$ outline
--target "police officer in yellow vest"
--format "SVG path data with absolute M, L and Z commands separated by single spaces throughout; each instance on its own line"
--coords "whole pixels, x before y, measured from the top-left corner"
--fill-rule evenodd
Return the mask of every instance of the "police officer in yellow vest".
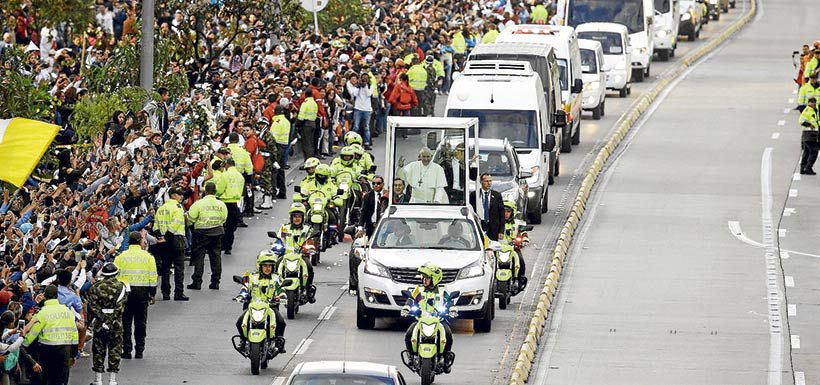
M 223 166 L 223 171 L 220 177 L 224 187 L 221 195 L 217 195 L 218 199 L 225 203 L 227 210 L 227 216 L 224 227 L 224 233 L 222 243 L 222 249 L 226 255 L 230 255 L 234 241 L 235 232 L 238 226 L 240 214 L 238 204 L 242 197 L 242 193 L 245 179 L 235 166 L 233 159 L 228 159 Z
M 407 72 L 409 84 L 416 93 L 418 100 L 418 104 L 410 114 L 414 116 L 423 116 L 427 115 L 424 106 L 426 106 L 428 96 L 426 90 L 428 78 L 428 73 L 424 66 L 419 62 L 418 58 L 413 57 L 412 65 L 413 64 Z
M 489 23 L 487 27 L 488 29 L 487 33 L 485 33 L 481 40 L 482 45 L 483 44 L 494 44 L 499 34 L 499 32 L 497 29 L 496 25 L 493 23 Z
M 318 113 L 318 105 L 314 98 L 313 92 L 309 87 L 304 91 L 306 96 L 300 107 L 297 117 L 297 126 L 300 127 L 301 145 L 303 154 L 306 159 L 316 155 L 316 147 L 314 141 L 314 137 L 316 128 L 316 120 Z
M 546 7 L 542 4 L 537 4 L 533 9 L 531 13 L 531 19 L 534 24 L 547 24 L 549 16 L 549 13 Z
M 254 172 L 253 165 L 250 154 L 243 146 L 239 144 L 239 134 L 236 132 L 231 132 L 228 137 L 229 143 L 227 147 L 231 150 L 231 158 L 235 160 L 236 167 L 241 173 L 245 180 L 242 195 L 244 199 L 243 201 L 244 215 L 250 217 L 254 215 L 253 178 Z
M 156 293 L 157 277 L 156 262 L 154 257 L 147 251 L 143 250 L 144 242 L 140 232 L 130 232 L 129 237 L 129 246 L 127 250 L 116 257 L 114 263 L 119 271 L 118 279 L 129 286 L 130 290 L 123 314 L 123 352 L 121 358 L 131 359 L 132 341 L 132 323 L 134 328 L 133 337 L 133 345 L 135 349 L 134 358 L 141 359 L 144 352 L 147 323 L 147 313 L 149 304 L 153 304 Z
M 800 173 L 806 175 L 815 175 L 813 167 L 818 155 L 818 129 L 820 125 L 818 121 L 817 100 L 814 96 L 808 99 L 806 108 L 804 108 L 800 115 L 799 122 L 802 129 L 801 145 L 802 149 L 801 164 L 801 169 Z
M 228 211 L 226 205 L 215 197 L 216 187 L 214 183 L 208 182 L 205 186 L 205 196 L 190 207 L 188 214 L 189 221 L 193 227 L 192 253 L 191 262 L 194 267 L 191 284 L 186 287 L 195 291 L 201 289 L 202 280 L 204 269 L 204 259 L 207 251 L 210 265 L 211 277 L 209 289 L 218 290 L 220 282 L 222 269 L 221 255 L 222 241 Z
M 163 205 L 158 208 L 155 215 L 153 229 L 157 237 L 163 239 L 162 245 L 154 249 L 160 256 L 161 291 L 164 300 L 170 300 L 170 282 L 171 268 L 174 268 L 174 301 L 186 301 L 190 299 L 184 294 L 184 264 L 185 250 L 187 243 L 185 227 L 186 222 L 184 210 L 180 204 L 184 196 L 184 192 L 181 188 L 173 187 L 168 192 L 168 196 Z
M 44 384 L 68 384 L 70 366 L 74 365 L 74 358 L 77 354 L 79 335 L 76 315 L 72 310 L 58 302 L 58 290 L 56 286 L 50 284 L 44 291 L 44 302 L 38 311 L 24 328 L 22 332 L 25 336 L 24 345 L 29 346 L 37 340 L 37 361 L 41 365 Z
M 286 199 L 285 174 L 284 166 L 289 143 L 290 139 L 291 125 L 285 116 L 285 109 L 281 105 L 277 105 L 274 111 L 274 116 L 272 119 L 270 131 L 273 138 L 276 143 L 277 151 L 277 157 L 276 161 L 280 167 L 276 171 L 274 185 L 277 190 L 277 199 Z
M 820 97 L 820 82 L 818 82 L 818 78 L 817 74 L 810 76 L 810 79 L 801 86 L 799 90 L 797 103 L 798 105 L 797 110 L 802 111 L 807 104 L 808 98 L 813 97 L 817 98 Z

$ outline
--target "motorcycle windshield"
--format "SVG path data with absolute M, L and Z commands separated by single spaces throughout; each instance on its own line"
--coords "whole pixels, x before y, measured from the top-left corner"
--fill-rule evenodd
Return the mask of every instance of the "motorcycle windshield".
M 333 373 L 321 374 L 317 373 L 315 374 L 299 374 L 295 376 L 290 384 L 295 385 L 325 384 L 344 385 L 399 385 L 390 378 L 386 377 L 370 375 L 361 375 L 346 373 Z

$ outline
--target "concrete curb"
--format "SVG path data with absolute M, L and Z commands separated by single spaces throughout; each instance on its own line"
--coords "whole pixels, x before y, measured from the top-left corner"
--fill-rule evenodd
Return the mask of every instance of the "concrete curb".
M 675 79 L 681 75 L 686 69 L 719 46 L 752 20 L 757 11 L 757 0 L 751 0 L 751 7 L 749 11 L 714 39 L 690 54 L 680 62 L 676 70 L 661 78 L 653 88 L 641 96 L 633 105 L 632 109 L 619 119 L 616 130 L 608 140 L 605 146 L 599 150 L 598 154 L 583 180 L 567 219 L 564 224 L 557 242 L 553 250 L 553 256 L 547 277 L 542 288 L 536 308 L 530 321 L 525 339 L 519 351 L 510 380 L 508 385 L 522 385 L 527 382 L 543 332 L 559 282 L 566 257 L 576 229 L 583 218 L 586 203 L 599 176 L 611 156 L 634 125 L 662 91 Z

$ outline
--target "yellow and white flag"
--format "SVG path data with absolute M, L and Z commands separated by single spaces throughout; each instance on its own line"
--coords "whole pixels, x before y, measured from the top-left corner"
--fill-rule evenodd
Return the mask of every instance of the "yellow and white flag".
M 56 125 L 23 118 L 14 118 L 12 119 L 0 119 L 0 180 L 4 180 L 18 187 L 22 186 L 37 165 L 61 127 Z

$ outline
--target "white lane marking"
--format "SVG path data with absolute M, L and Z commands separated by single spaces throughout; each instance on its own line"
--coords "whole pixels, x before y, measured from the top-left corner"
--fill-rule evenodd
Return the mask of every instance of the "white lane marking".
M 796 304 L 788 304 L 788 316 L 791 317 L 796 317 L 797 315 L 797 308 Z
M 792 110 L 789 108 L 785 108 L 783 113 L 786 114 L 787 114 Z
M 795 379 L 795 385 L 806 385 L 804 372 L 800 371 L 795 371 L 794 375 Z
M 795 285 L 794 277 L 792 276 L 785 276 L 784 279 L 786 287 L 794 287 Z
M 336 311 L 337 307 L 333 306 L 327 313 L 324 318 L 324 320 L 329 320 L 335 311 Z
M 282 385 L 286 379 L 286 377 L 276 377 L 271 384 L 272 385 Z
M 783 228 L 779 229 L 778 230 L 778 236 L 782 238 L 783 237 L 785 237 L 788 231 L 787 229 L 781 229 Z
M 780 135 L 780 133 L 778 132 L 774 132 L 773 134 L 772 132 L 771 139 L 779 139 Z
M 781 251 L 780 253 L 781 259 L 789 259 L 790 257 L 790 256 L 789 252 L 785 251 Z
M 788 101 L 789 104 L 793 104 L 795 101 L 795 99 L 793 98 L 789 98 Z M 793 90 L 793 92 L 795 91 L 797 90 Z
M 765 246 L 761 243 L 753 240 L 747 237 L 743 232 L 738 221 L 728 221 L 728 226 L 730 231 L 738 240 L 751 246 L 759 248 L 763 248 Z M 791 250 L 781 250 L 780 254 L 782 259 L 787 259 L 790 257 L 790 253 L 816 258 L 820 258 L 820 255 L 813 254 L 807 253 Z
M 794 181 L 800 181 L 802 178 L 800 173 L 794 173 L 793 178 Z
M 800 339 L 799 335 L 791 335 L 791 344 L 793 349 L 800 349 L 801 347 Z
M 295 355 L 302 355 L 307 351 L 308 347 L 312 344 L 313 340 L 314 339 L 306 338 L 308 339 L 303 339 L 297 347 L 292 354 Z
M 785 124 L 785 120 L 779 120 L 777 123 L 778 126 L 784 126 Z
M 785 208 L 783 214 L 785 216 L 789 216 L 793 215 L 796 211 L 796 209 L 794 208 Z
M 325 316 L 332 306 L 328 306 L 324 308 L 317 318 L 317 320 L 323 320 Z
M 796 189 L 790 189 L 789 192 L 789 197 L 797 197 L 798 195 L 798 190 Z
M 771 188 L 772 148 L 768 146 L 762 154 L 760 175 L 761 181 L 761 201 L 762 205 L 761 220 L 764 248 L 767 264 L 766 277 L 776 277 L 779 272 L 775 259 L 776 248 L 773 231 L 774 225 L 772 214 L 773 197 Z M 783 359 L 782 344 L 782 326 L 780 309 L 782 293 L 776 279 L 767 279 L 767 300 L 769 312 L 768 316 L 770 339 L 768 374 L 768 385 L 780 385 L 782 381 L 782 363 Z

